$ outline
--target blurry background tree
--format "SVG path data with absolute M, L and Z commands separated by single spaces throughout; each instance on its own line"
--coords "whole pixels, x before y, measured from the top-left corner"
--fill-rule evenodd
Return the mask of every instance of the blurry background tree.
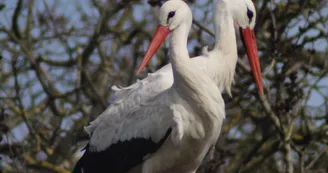
M 135 76 L 136 67 L 139 63 L 155 28 L 157 20 L 158 0 L 141 1 L 134 0 L 1 0 L 0 8 L 0 134 L 3 139 L 0 145 L 1 167 L 0 173 L 19 172 L 26 173 L 56 172 L 69 173 L 81 153 L 79 151 L 85 144 L 88 137 L 82 128 L 96 117 L 109 105 L 113 95 L 111 88 L 112 84 L 126 86 L 147 75 L 145 72 L 139 76 Z M 328 172 L 328 74 L 328 62 L 327 57 L 328 45 L 328 6 L 326 0 L 257 0 L 256 4 L 258 16 L 256 30 L 267 97 L 259 98 L 246 60 L 244 50 L 239 40 L 240 58 L 238 62 L 232 99 L 225 94 L 227 117 L 218 143 L 208 154 L 199 171 L 201 173 L 216 173 L 258 172 L 275 173 L 279 172 L 320 173 Z M 203 46 L 213 46 L 212 20 L 213 0 L 190 1 L 194 16 L 194 23 L 188 46 L 191 56 L 199 55 Z M 164 45 L 148 69 L 154 71 L 167 63 L 167 49 Z

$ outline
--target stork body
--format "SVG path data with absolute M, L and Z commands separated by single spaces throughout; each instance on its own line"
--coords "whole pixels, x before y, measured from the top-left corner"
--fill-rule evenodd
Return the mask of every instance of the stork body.
M 86 151 L 76 166 L 74 173 L 82 172 L 87 173 L 91 172 L 130 173 L 194 173 L 203 159 L 209 147 L 217 140 L 225 114 L 224 109 L 224 103 L 221 97 L 221 91 L 226 88 L 229 92 L 233 79 L 237 58 L 237 49 L 234 28 L 234 17 L 243 31 L 254 27 L 255 15 L 250 18 L 246 14 L 248 10 L 256 11 L 250 0 L 217 0 L 215 18 L 216 40 L 215 48 L 211 51 L 203 51 L 204 55 L 189 60 L 187 49 L 187 36 L 192 20 L 190 10 L 182 0 L 170 0 L 160 10 L 160 22 L 161 26 L 169 25 L 172 36 L 170 40 L 171 63 L 144 79 L 128 87 L 121 89 L 116 88 L 116 99 L 112 105 L 86 128 L 90 136 L 90 142 L 86 147 Z M 258 62 L 254 61 L 254 51 L 248 51 L 252 66 L 255 78 L 259 81 L 259 69 Z M 248 44 L 250 36 L 244 39 Z M 175 12 L 175 17 L 171 17 L 171 12 Z M 245 11 L 244 17 L 238 14 Z M 156 49 L 151 45 L 149 50 Z M 247 31 L 242 35 L 250 35 Z M 254 46 L 247 47 L 253 50 Z
M 81 167 L 80 170 L 85 173 L 92 172 L 108 172 L 112 173 L 125 172 L 129 169 L 130 172 L 146 173 L 194 173 L 203 159 L 208 149 L 218 138 L 222 122 L 225 116 L 224 107 L 224 103 L 219 89 L 213 81 L 208 76 L 203 73 L 192 63 L 187 50 L 187 38 L 192 23 L 191 12 L 188 6 L 182 0 L 167 1 L 160 10 L 160 25 L 145 57 L 150 59 L 157 49 L 152 46 L 160 43 L 166 37 L 158 38 L 166 33 L 171 32 L 170 45 L 174 83 L 171 87 L 152 98 L 140 103 L 135 107 L 133 112 L 126 114 L 122 112 L 117 112 L 113 113 L 110 107 L 86 128 L 91 137 L 85 156 L 80 162 Z M 134 152 L 130 153 L 125 153 L 125 158 L 115 163 L 121 165 L 110 165 L 113 163 L 108 162 L 103 170 L 98 170 L 97 163 L 93 162 L 90 166 L 86 157 L 91 156 L 95 153 L 107 152 L 112 149 L 112 153 L 117 152 L 121 148 L 110 148 L 121 141 L 130 141 L 131 145 L 135 144 L 136 140 L 144 140 L 144 142 L 149 139 L 155 144 L 162 144 L 155 153 L 144 153 L 140 156 L 139 163 L 135 162 L 127 166 L 124 162 L 133 162 L 136 156 Z M 174 13 L 172 17 L 168 17 L 169 13 Z

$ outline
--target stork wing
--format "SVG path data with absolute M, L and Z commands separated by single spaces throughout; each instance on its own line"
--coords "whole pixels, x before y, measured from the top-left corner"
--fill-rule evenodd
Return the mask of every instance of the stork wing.
M 176 102 L 176 94 L 174 90 L 170 88 L 147 100 L 138 100 L 134 105 L 125 104 L 125 102 L 117 102 L 105 110 L 98 118 L 91 122 L 89 126 L 85 127 L 85 130 L 89 133 L 90 137 L 90 151 L 103 151 L 111 145 L 121 141 L 130 140 L 136 138 L 150 139 L 156 143 L 161 140 L 170 127 L 174 126 L 174 116 L 172 108 L 170 106 Z
M 84 128 L 90 135 L 90 139 L 89 144 L 85 147 L 86 151 L 76 165 L 73 173 L 89 173 L 94 172 L 103 173 L 101 172 L 122 173 L 128 171 L 137 165 L 143 162 L 146 156 L 157 151 L 172 133 L 173 132 L 175 136 L 181 136 L 176 131 L 176 125 L 175 121 L 180 118 L 174 118 L 175 114 L 181 115 L 181 108 L 178 110 L 173 106 L 182 101 L 173 88 L 170 88 L 157 95 L 144 101 L 137 102 L 126 111 L 124 102 L 116 102 L 104 111 L 97 119 L 90 123 L 90 125 Z

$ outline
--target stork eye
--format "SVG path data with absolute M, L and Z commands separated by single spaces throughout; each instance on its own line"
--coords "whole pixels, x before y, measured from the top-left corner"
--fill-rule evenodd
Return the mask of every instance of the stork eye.
M 252 21 L 253 15 L 254 15 L 252 11 L 248 8 L 247 9 L 247 15 L 249 19 L 249 23 L 253 22 Z
M 175 11 L 171 11 L 170 13 L 169 11 L 168 18 L 168 19 L 174 17 L 175 13 Z

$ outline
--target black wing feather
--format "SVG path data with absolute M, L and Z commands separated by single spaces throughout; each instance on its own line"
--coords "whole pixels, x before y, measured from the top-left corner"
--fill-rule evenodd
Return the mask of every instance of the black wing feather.
M 82 173 L 82 168 L 84 173 L 125 173 L 131 169 L 144 161 L 144 157 L 149 154 L 156 152 L 162 145 L 166 140 L 170 134 L 173 129 L 169 128 L 166 133 L 164 137 L 157 143 L 153 142 L 149 137 L 148 139 L 142 138 L 134 138 L 130 140 L 126 141 L 120 141 L 117 143 L 113 144 L 105 150 L 100 152 L 91 152 L 89 149 L 89 143 L 85 148 L 86 151 L 79 161 L 76 164 L 73 173 Z

